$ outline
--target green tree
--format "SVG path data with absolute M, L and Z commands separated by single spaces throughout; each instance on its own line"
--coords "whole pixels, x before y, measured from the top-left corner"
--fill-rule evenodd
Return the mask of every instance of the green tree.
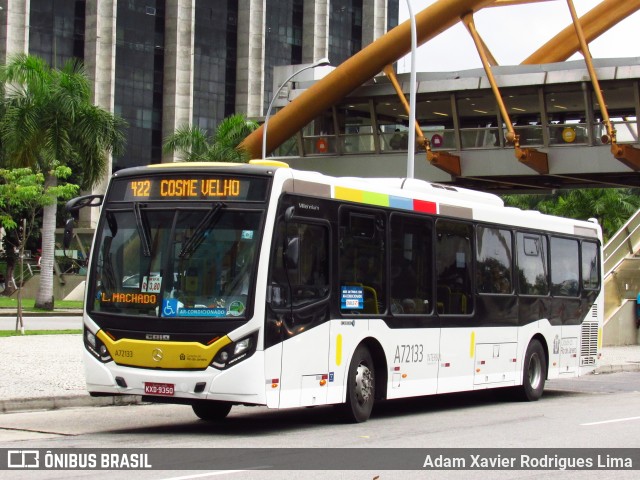
M 90 83 L 82 65 L 76 61 L 68 61 L 62 69 L 53 69 L 36 56 L 20 55 L 11 59 L 0 71 L 0 79 L 5 89 L 3 101 L 4 114 L 0 120 L 0 138 L 5 151 L 6 167 L 28 167 L 44 174 L 44 190 L 57 187 L 56 168 L 60 166 L 81 166 L 81 189 L 90 189 L 104 176 L 110 154 L 119 155 L 123 148 L 125 139 L 123 131 L 125 124 L 122 119 L 91 103 Z M 52 310 L 54 305 L 53 292 L 53 272 L 56 219 L 56 202 L 43 207 L 42 245 L 40 286 L 36 298 L 36 307 Z
M 576 189 L 558 192 L 551 195 L 503 195 L 505 204 L 519 208 L 537 210 L 543 213 L 585 220 L 592 218 L 597 219 L 603 230 L 603 236 L 605 242 L 621 228 L 624 224 L 640 207 L 640 197 L 634 189 L 595 188 L 591 189 Z
M 19 253 L 18 257 L 23 259 L 26 242 L 31 235 L 36 222 L 36 217 L 43 207 L 56 204 L 58 200 L 67 200 L 76 195 L 79 189 L 77 185 L 61 183 L 54 187 L 45 188 L 45 180 L 44 175 L 29 168 L 13 169 L 12 170 L 0 169 L 0 223 L 6 232 L 6 237 L 11 240 L 6 243 L 10 249 Z M 13 277 L 14 262 L 8 262 L 5 283 L 5 295 L 13 292 L 14 286 L 10 281 Z M 60 166 L 54 170 L 53 174 L 59 181 L 71 176 L 71 168 Z M 22 311 L 21 295 L 19 291 L 18 296 L 18 321 L 22 323 L 21 315 Z
M 199 127 L 188 125 L 181 126 L 171 135 L 165 139 L 163 148 L 165 153 L 176 152 L 181 159 L 188 162 L 200 161 L 205 162 L 219 161 L 223 162 L 246 163 L 251 157 L 245 149 L 238 149 L 238 145 L 252 132 L 258 128 L 258 123 L 248 120 L 241 114 L 236 114 L 224 119 L 218 126 L 212 136 Z

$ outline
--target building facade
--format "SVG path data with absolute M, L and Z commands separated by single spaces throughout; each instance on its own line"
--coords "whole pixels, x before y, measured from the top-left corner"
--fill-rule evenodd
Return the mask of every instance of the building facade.
M 13 54 L 26 53 L 41 56 L 54 67 L 72 59 L 82 60 L 94 86 L 94 102 L 128 121 L 126 154 L 112 161 L 112 169 L 174 161 L 174 156 L 162 154 L 162 141 L 179 126 L 191 123 L 212 132 L 224 117 L 240 112 L 251 118 L 262 118 L 273 93 L 273 67 L 309 63 L 327 56 L 334 67 L 398 24 L 398 0 L 22 0 L 0 0 L 0 62 L 5 63 Z

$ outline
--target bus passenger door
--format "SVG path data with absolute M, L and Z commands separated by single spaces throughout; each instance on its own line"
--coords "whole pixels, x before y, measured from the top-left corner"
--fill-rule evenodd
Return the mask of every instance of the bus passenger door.
M 267 327 L 268 343 L 281 343 L 281 364 L 278 379 L 279 407 L 312 406 L 326 403 L 329 384 L 328 360 L 329 356 L 329 267 L 328 248 L 329 230 L 327 225 L 316 223 L 306 223 L 298 221 L 283 221 L 278 224 L 272 256 L 269 283 L 269 304 L 267 310 Z

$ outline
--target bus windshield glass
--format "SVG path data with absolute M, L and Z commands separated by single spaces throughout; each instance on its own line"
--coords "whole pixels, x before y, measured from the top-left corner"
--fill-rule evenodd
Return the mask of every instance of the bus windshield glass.
M 206 207 L 180 208 L 174 203 L 170 206 L 144 206 L 134 201 L 131 208 L 105 208 L 103 221 L 97 234 L 96 249 L 92 275 L 93 283 L 90 287 L 93 297 L 89 310 L 93 312 L 169 318 L 202 317 L 217 318 L 244 317 L 253 287 L 255 258 L 257 252 L 263 213 L 259 210 L 225 206 L 219 202 L 207 202 Z

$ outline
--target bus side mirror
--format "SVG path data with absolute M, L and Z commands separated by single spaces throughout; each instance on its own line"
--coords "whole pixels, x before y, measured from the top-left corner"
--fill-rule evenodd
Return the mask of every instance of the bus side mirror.
M 64 229 L 63 240 L 63 246 L 65 250 L 69 249 L 73 235 L 74 223 L 74 219 L 75 218 L 71 217 L 66 220 Z
M 299 237 L 293 237 L 288 239 L 287 247 L 285 254 L 285 263 L 287 269 L 293 269 L 298 267 L 300 252 L 300 244 Z

